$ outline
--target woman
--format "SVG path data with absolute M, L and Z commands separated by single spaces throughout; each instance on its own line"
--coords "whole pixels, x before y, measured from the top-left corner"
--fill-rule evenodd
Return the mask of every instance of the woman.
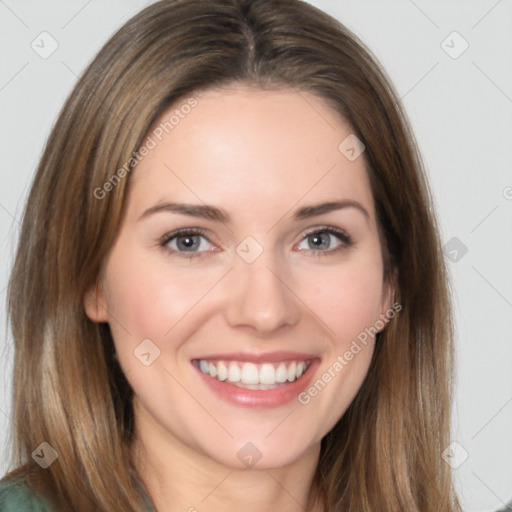
M 460 511 L 443 451 L 449 444 L 452 357 L 451 324 L 446 273 L 427 184 L 412 133 L 392 86 L 368 50 L 343 26 L 314 7 L 296 0 L 163 0 L 143 10 L 115 34 L 90 65 L 68 99 L 48 141 L 29 196 L 9 291 L 9 311 L 16 348 L 14 378 L 15 467 L 2 483 L 2 509 L 99 511 L 272 509 L 326 511 Z

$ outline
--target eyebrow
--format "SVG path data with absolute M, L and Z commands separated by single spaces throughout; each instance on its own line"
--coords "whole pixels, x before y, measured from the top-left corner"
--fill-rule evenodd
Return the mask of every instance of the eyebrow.
M 200 218 L 226 223 L 230 222 L 230 217 L 228 213 L 217 207 L 210 205 L 205 205 L 169 202 L 161 203 L 149 208 L 142 213 L 138 220 L 141 220 L 157 213 L 164 212 L 178 213 Z M 367 221 L 371 218 L 368 212 L 358 201 L 347 199 L 337 201 L 331 201 L 318 204 L 305 206 L 298 209 L 293 216 L 293 220 L 302 220 L 335 211 L 348 208 L 354 208 L 361 212 L 365 217 Z

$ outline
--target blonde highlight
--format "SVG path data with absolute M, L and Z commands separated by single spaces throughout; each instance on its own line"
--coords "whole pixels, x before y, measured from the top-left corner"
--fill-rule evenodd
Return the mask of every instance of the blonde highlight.
M 321 499 L 328 510 L 437 512 L 460 511 L 448 465 L 440 457 L 448 443 L 453 366 L 452 323 L 447 275 L 425 171 L 407 117 L 390 82 L 368 49 L 343 25 L 311 5 L 298 0 L 162 0 L 144 9 L 113 35 L 82 75 L 66 102 L 49 137 L 30 191 L 9 286 L 8 309 L 15 345 L 13 409 L 15 428 L 13 463 L 17 468 L 7 476 L 26 475 L 31 486 L 61 510 L 137 512 L 144 505 L 130 449 L 134 434 L 132 391 L 116 359 L 109 325 L 92 323 L 84 313 L 83 298 L 89 286 L 97 281 L 104 258 L 115 239 L 129 189 L 133 160 L 163 111 L 202 90 L 241 82 L 254 87 L 312 92 L 327 101 L 350 125 L 366 146 L 365 157 L 379 222 L 385 281 L 396 285 L 396 300 L 403 308 L 377 336 L 376 348 L 367 377 L 351 405 L 335 427 L 324 438 L 309 505 Z M 42 471 L 30 457 L 32 450 L 45 440 L 59 453 L 59 462 Z M 127 172 L 102 199 L 94 194 L 121 168 Z

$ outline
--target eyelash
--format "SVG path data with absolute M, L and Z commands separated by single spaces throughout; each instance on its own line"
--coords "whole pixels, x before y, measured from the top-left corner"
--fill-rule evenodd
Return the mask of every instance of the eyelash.
M 181 236 L 192 236 L 201 235 L 210 243 L 206 231 L 199 228 L 183 228 L 162 236 L 159 242 L 159 246 L 166 250 L 171 255 L 175 255 L 187 259 L 204 256 L 208 252 L 213 251 L 191 252 L 189 253 L 169 248 L 168 245 L 172 240 Z M 309 249 L 315 253 L 315 257 L 329 256 L 340 251 L 348 248 L 354 245 L 352 237 L 342 230 L 329 226 L 324 226 L 312 229 L 311 231 L 306 232 L 299 243 L 301 243 L 308 237 L 315 234 L 326 233 L 337 236 L 341 243 L 338 247 L 324 251 L 317 251 Z

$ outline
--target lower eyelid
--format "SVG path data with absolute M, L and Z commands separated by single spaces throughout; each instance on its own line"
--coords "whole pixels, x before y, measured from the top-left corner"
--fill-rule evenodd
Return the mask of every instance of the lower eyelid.
M 333 248 L 324 250 L 307 249 L 303 249 L 303 251 L 312 252 L 318 255 L 328 255 L 343 249 L 347 249 L 353 245 L 352 239 L 347 235 L 343 235 L 335 233 L 328 233 L 339 242 L 337 246 Z M 316 234 L 316 232 L 313 232 L 303 238 L 299 243 L 300 244 L 304 242 L 307 238 L 309 236 Z M 323 231 L 320 232 L 323 233 Z
M 188 254 L 203 254 L 209 252 L 214 252 L 210 250 L 196 251 L 194 252 L 180 251 L 171 247 L 170 248 L 170 243 L 176 240 L 181 237 L 192 236 L 197 236 L 204 240 L 209 244 L 214 245 L 205 234 L 192 232 L 188 233 L 178 233 L 172 234 L 163 238 L 161 242 L 161 246 L 168 249 L 172 253 L 177 253 L 181 255 Z
M 170 242 L 182 236 L 199 236 L 215 247 L 215 245 L 209 238 L 206 233 L 201 230 L 195 230 L 191 229 L 176 232 L 165 235 L 160 241 L 160 246 L 167 250 L 171 255 L 175 254 L 179 257 L 183 257 L 189 259 L 205 255 L 210 252 L 219 252 L 222 250 L 214 249 L 188 252 L 175 249 L 169 247 Z M 342 230 L 335 228 L 321 227 L 305 233 L 299 243 L 300 244 L 310 236 L 316 234 L 326 233 L 338 239 L 340 244 L 333 249 L 322 250 L 308 249 L 304 249 L 299 252 L 306 251 L 316 253 L 316 255 L 328 255 L 336 252 L 340 250 L 348 248 L 353 245 L 353 241 L 350 235 Z

